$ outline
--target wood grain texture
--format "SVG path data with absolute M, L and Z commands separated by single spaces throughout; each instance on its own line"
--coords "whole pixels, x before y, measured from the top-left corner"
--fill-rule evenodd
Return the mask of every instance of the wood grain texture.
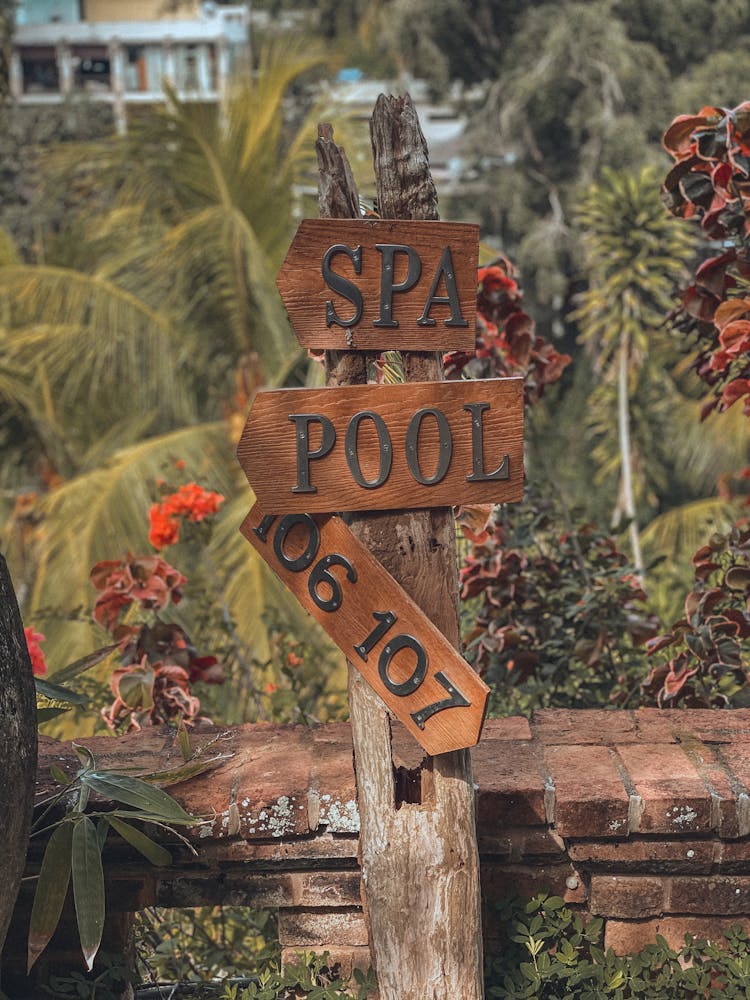
M 369 911 L 370 941 L 382 1000 L 480 1000 L 483 996 L 481 904 L 470 754 L 465 750 L 426 759 L 421 768 L 422 804 L 397 806 L 389 719 L 378 708 L 378 699 L 358 673 L 350 670 L 350 704 L 361 822 L 360 854 L 363 876 L 363 899 Z M 454 520 L 450 507 L 355 516 L 352 529 L 455 645 L 459 644 L 457 563 Z M 383 217 L 438 219 L 436 191 L 430 175 L 426 145 L 411 98 L 379 96 L 371 122 L 378 205 Z M 407 381 L 442 379 L 441 355 L 409 352 L 403 356 Z
M 301 605 L 317 620 L 386 705 L 428 753 L 435 754 L 472 746 L 478 741 L 484 717 L 489 689 L 449 642 L 338 517 L 319 515 L 312 519 L 317 528 L 319 543 L 307 566 L 296 572 L 287 565 L 304 551 L 312 534 L 308 521 L 283 534 L 283 544 L 275 545 L 276 533 L 282 529 L 283 517 L 277 517 L 267 531 L 256 531 L 265 514 L 257 503 L 240 528 L 242 533 L 295 596 Z M 380 673 L 381 655 L 400 634 L 414 638 L 427 655 L 425 678 L 414 691 L 399 695 L 390 690 Z M 339 606 L 329 610 L 321 606 L 332 597 L 333 585 L 323 582 L 315 587 L 315 569 L 320 560 L 334 554 L 347 560 L 352 570 L 337 559 L 329 569 L 341 589 Z M 402 649 L 390 662 L 386 674 L 393 685 L 405 684 L 412 673 L 418 658 L 413 649 Z M 470 705 L 443 708 L 426 719 L 421 727 L 412 715 L 447 698 L 447 688 L 436 679 L 438 672 L 461 693 Z M 390 611 L 396 616 L 393 625 L 385 631 L 373 613 Z M 355 651 L 377 629 L 383 633 L 369 645 L 363 657 Z
M 0 554 L 0 777 L 0 837 L 3 847 L 0 857 L 0 951 L 5 940 L 25 863 L 30 829 L 36 773 L 37 754 L 36 697 L 32 671 L 21 618 L 5 560 Z
M 281 512 L 320 512 L 399 509 L 515 501 L 523 498 L 523 380 L 514 378 L 468 381 L 262 391 L 256 396 L 238 447 L 238 458 L 264 510 Z M 476 468 L 491 476 L 506 459 L 507 478 L 475 481 Z M 316 459 L 315 452 L 322 451 L 324 438 L 322 418 L 328 421 L 328 451 Z
M 471 224 L 428 222 L 400 222 L 367 219 L 349 220 L 303 219 L 277 277 L 277 286 L 300 344 L 310 348 L 372 350 L 470 350 L 474 349 L 479 227 Z M 325 283 L 321 266 L 328 249 L 339 245 L 361 250 L 361 273 L 356 274 L 354 264 L 345 254 L 335 253 L 330 262 L 331 270 L 355 285 L 362 295 L 361 317 L 346 328 L 337 323 L 328 324 L 326 303 L 330 301 L 336 314 L 344 320 L 355 315 L 355 306 Z M 452 267 L 447 274 L 455 281 L 460 309 L 460 326 L 445 325 L 451 318 L 458 319 L 448 303 L 433 302 L 427 316 L 435 325 L 418 325 L 430 297 L 446 297 L 448 291 L 444 274 L 433 290 L 445 249 L 450 250 Z M 421 263 L 421 274 L 411 287 L 400 292 L 396 287 L 407 279 L 406 253 L 395 253 L 392 273 L 384 273 L 385 257 L 375 246 L 385 244 L 405 245 L 413 248 Z M 392 281 L 392 320 L 399 325 L 393 328 L 375 326 L 381 315 L 381 285 Z

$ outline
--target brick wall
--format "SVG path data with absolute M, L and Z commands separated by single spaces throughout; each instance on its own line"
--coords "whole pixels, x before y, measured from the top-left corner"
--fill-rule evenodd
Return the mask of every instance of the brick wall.
M 638 950 L 660 933 L 677 945 L 687 930 L 708 937 L 738 921 L 750 931 L 750 709 L 727 712 L 645 710 L 622 712 L 549 710 L 536 713 L 531 723 L 519 718 L 489 721 L 473 755 L 483 892 L 486 902 L 514 891 L 527 896 L 544 889 L 563 896 L 570 905 L 605 918 L 607 944 L 622 953 Z M 211 744 L 207 751 L 231 755 L 217 769 L 170 789 L 187 809 L 212 819 L 190 835 L 198 855 L 177 848 L 169 871 L 150 868 L 124 844 L 109 846 L 105 859 L 111 917 L 149 905 L 187 906 L 215 902 L 278 908 L 281 943 L 286 955 L 302 948 L 327 950 L 347 968 L 368 965 L 366 929 L 360 905 L 357 854 L 358 819 L 349 727 L 338 724 L 313 729 L 264 725 L 203 729 L 192 737 L 193 749 Z M 125 737 L 86 739 L 99 765 L 161 770 L 182 760 L 173 735 L 162 730 Z M 77 769 L 70 746 L 41 739 L 38 787 L 40 796 L 50 792 L 49 764 Z M 30 900 L 25 890 L 4 959 L 8 968 L 18 965 Z M 421 751 L 404 731 L 394 731 L 394 767 L 409 770 L 421 761 Z M 29 858 L 29 873 L 38 869 L 40 846 Z

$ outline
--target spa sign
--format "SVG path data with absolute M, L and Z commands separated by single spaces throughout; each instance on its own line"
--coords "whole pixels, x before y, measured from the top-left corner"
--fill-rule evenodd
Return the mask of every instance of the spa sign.
M 277 279 L 277 286 L 298 339 L 307 348 L 373 351 L 398 350 L 474 350 L 479 226 L 461 223 L 308 219 L 301 222 Z

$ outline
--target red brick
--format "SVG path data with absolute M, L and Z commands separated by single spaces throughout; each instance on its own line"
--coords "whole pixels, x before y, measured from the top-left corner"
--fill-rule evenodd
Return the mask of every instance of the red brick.
M 517 741 L 493 741 L 480 741 L 472 753 L 474 781 L 479 785 L 477 813 L 479 831 L 483 834 L 493 834 L 498 830 L 512 826 L 537 825 L 546 823 L 544 799 L 544 778 L 540 750 L 533 742 Z
M 659 838 L 637 839 L 615 841 L 578 841 L 568 844 L 568 855 L 573 862 L 587 866 L 595 866 L 628 873 L 663 873 L 669 871 L 699 872 L 712 870 L 715 865 L 720 862 L 722 854 L 722 844 L 715 840 L 666 840 Z
M 486 721 L 482 733 L 481 740 L 498 740 L 503 741 L 532 740 L 532 735 L 529 722 L 525 717 L 518 716 L 498 719 L 490 719 Z
M 555 792 L 554 826 L 561 837 L 617 837 L 627 833 L 629 798 L 615 766 L 611 752 L 607 747 L 586 745 L 582 746 L 546 746 L 544 753 L 546 767 L 553 781 Z
M 356 835 L 334 835 L 328 832 L 325 827 L 320 827 L 316 835 L 285 840 L 206 840 L 196 845 L 200 862 L 209 865 L 214 863 L 290 862 L 297 866 L 301 862 L 315 862 L 331 859 L 349 860 L 358 858 L 358 841 Z M 173 853 L 177 867 L 181 863 L 191 866 L 195 864 L 194 856 L 185 852 L 180 855 L 178 847 Z
M 279 911 L 279 940 L 282 947 L 313 948 L 320 951 L 330 950 L 332 946 L 368 946 L 367 930 L 362 910 L 352 908 L 347 910 L 338 910 L 292 909 Z
M 590 910 L 593 914 L 601 916 L 639 919 L 646 917 L 661 915 L 666 909 L 664 903 L 665 887 L 664 880 L 656 877 L 592 875 L 590 887 Z
M 748 794 L 750 790 L 750 746 L 746 740 L 738 739 L 722 745 L 718 748 L 718 755 L 725 765 L 735 785 L 737 800 L 738 828 L 739 836 L 744 836 L 750 833 L 750 798 Z
M 586 890 L 580 874 L 568 863 L 553 865 L 515 866 L 510 865 L 500 866 L 482 863 L 481 868 L 482 896 L 485 902 L 498 901 L 516 894 L 523 898 L 529 898 L 541 892 L 560 896 L 571 904 L 583 903 L 586 899 Z
M 748 870 L 750 859 L 750 841 L 745 839 L 735 841 L 725 842 L 719 845 L 720 855 L 719 861 L 723 871 L 731 871 L 736 869 L 740 872 Z
M 308 800 L 308 812 L 311 831 L 323 826 L 331 832 L 355 834 L 359 833 L 359 823 L 350 726 L 346 724 L 339 723 L 313 728 L 313 749 Z
M 611 947 L 617 955 L 630 955 L 638 953 L 645 947 L 656 942 L 656 935 L 662 935 L 671 949 L 678 950 L 684 945 L 684 937 L 687 932 L 697 938 L 703 938 L 721 945 L 724 933 L 729 931 L 733 925 L 740 923 L 746 934 L 750 933 L 750 919 L 672 916 L 642 921 L 607 920 L 605 927 L 605 948 Z
M 687 733 L 708 743 L 722 744 L 741 738 L 747 740 L 750 736 L 750 709 L 737 709 L 722 711 L 699 709 L 684 709 L 680 710 L 669 710 L 665 713 L 672 731 L 681 738 Z M 640 711 L 658 712 L 658 709 Z
M 226 808 L 213 825 L 214 837 L 230 836 L 234 833 L 249 839 L 255 838 L 272 839 L 309 833 L 307 804 L 312 752 L 312 730 L 291 726 L 243 727 L 240 748 L 232 762 L 231 786 L 234 808 Z M 209 783 L 203 791 L 204 797 L 214 790 Z M 213 805 L 217 812 L 221 812 L 217 805 Z
M 531 727 L 533 737 L 546 745 L 606 745 L 638 739 L 632 712 L 625 711 L 553 709 L 546 709 L 533 712 Z
M 628 744 L 618 745 L 617 751 L 626 768 L 635 791 L 643 801 L 643 812 L 638 826 L 631 825 L 632 832 L 651 833 L 666 833 L 672 836 L 711 830 L 711 797 L 695 768 L 679 746 L 667 744 Z
M 666 901 L 665 911 L 673 913 L 705 913 L 717 915 L 750 914 L 750 877 L 730 876 L 681 877 L 665 879 Z
M 735 791 L 719 751 L 719 747 L 703 741 L 691 733 L 682 733 L 680 737 L 680 745 L 693 763 L 710 793 L 712 802 L 712 826 L 723 838 L 737 837 L 739 833 L 739 826 Z

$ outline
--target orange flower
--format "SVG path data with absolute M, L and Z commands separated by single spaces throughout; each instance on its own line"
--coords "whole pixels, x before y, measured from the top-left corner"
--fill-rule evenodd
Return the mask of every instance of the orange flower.
M 169 517 L 160 504 L 153 504 L 149 511 L 150 530 L 149 535 L 149 541 L 154 548 L 158 549 L 176 543 L 179 539 L 179 523 L 175 518 Z

